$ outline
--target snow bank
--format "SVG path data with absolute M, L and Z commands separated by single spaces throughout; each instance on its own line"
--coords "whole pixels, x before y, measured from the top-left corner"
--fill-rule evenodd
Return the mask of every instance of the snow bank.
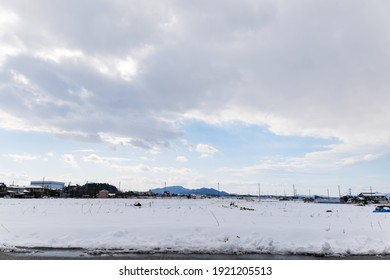
M 42 247 L 100 249 L 108 249 L 137 252 L 224 253 L 228 254 L 253 253 L 337 255 L 390 254 L 390 213 L 372 213 L 373 206 L 360 207 L 352 205 L 330 204 L 313 204 L 297 202 L 265 202 L 224 199 L 189 200 L 185 199 L 161 199 L 139 200 L 141 207 L 134 206 L 135 200 L 127 199 L 40 199 L 34 200 L 0 199 L 0 250 L 18 247 Z M 233 200 L 236 207 L 229 205 Z

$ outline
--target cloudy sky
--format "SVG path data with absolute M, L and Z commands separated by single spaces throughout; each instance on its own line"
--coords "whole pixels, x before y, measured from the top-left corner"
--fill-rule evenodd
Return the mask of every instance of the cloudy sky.
M 169 185 L 182 185 L 190 188 L 219 186 L 228 192 L 257 194 L 259 183 L 263 193 L 291 194 L 293 183 L 299 193 L 338 194 L 337 185 L 344 192 L 365 190 L 390 191 L 390 22 L 388 1 L 332 0 L 243 0 L 185 1 L 165 0 L 153 1 L 105 0 L 62 1 L 50 0 L 0 0 L 0 182 L 28 185 L 30 180 L 54 180 L 83 184 L 87 181 L 108 182 L 126 189 L 142 190 Z

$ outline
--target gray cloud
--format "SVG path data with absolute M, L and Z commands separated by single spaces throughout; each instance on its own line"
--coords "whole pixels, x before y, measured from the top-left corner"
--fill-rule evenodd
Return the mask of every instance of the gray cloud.
M 140 1 L 41 1 L 30 3 L 23 1 L 0 1 L 0 6 L 19 19 L 7 22 L 12 28 L 0 30 L 0 43 L 7 42 L 7 49 L 0 47 L 0 112 L 5 112 L 32 126 L 43 127 L 58 134 L 83 135 L 83 139 L 100 140 L 99 132 L 129 138 L 132 145 L 146 148 L 161 145 L 182 136 L 179 121 L 197 115 L 203 119 L 236 120 L 264 125 L 279 134 L 338 137 L 343 143 L 334 150 L 353 153 L 365 144 L 373 146 L 364 153 L 387 147 L 390 142 L 390 133 L 386 131 L 390 123 L 388 109 L 390 102 L 388 73 L 390 69 L 388 49 L 390 38 L 387 31 L 390 23 L 385 12 L 390 4 L 384 2 L 348 1 L 239 1 L 160 1 L 152 4 Z
M 161 35 L 161 25 L 169 21 L 171 14 L 166 1 L 150 4 L 139 1 L 126 1 L 120 0 L 108 1 L 85 1 L 79 2 L 55 0 L 56 1 L 38 0 L 33 3 L 24 1 L 1 1 L 2 6 L 13 11 L 20 17 L 22 24 L 16 29 L 25 44 L 34 49 L 49 46 L 61 46 L 73 49 L 81 49 L 91 54 L 120 55 L 127 53 L 129 49 L 158 41 Z

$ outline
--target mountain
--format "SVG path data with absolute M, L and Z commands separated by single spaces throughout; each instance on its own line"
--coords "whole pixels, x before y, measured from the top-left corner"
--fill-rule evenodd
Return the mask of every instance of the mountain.
M 165 190 L 166 191 L 170 192 L 172 194 L 184 194 L 182 195 L 190 194 L 190 191 L 192 191 L 181 186 L 170 186 L 165 188 L 160 188 L 152 189 L 151 192 L 154 193 L 159 194 L 163 194 Z
M 152 189 L 151 192 L 156 194 L 160 194 L 160 195 L 164 193 L 164 191 L 168 191 L 171 194 L 184 195 L 195 194 L 202 195 L 219 196 L 217 195 L 224 196 L 228 196 L 231 194 L 222 191 L 218 192 L 219 191 L 212 188 L 189 189 L 188 189 L 181 186 L 168 186 L 170 187 Z

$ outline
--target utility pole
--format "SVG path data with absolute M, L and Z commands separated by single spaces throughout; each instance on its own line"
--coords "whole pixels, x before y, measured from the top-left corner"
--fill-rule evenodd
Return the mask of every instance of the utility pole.
M 218 197 L 220 197 L 220 192 L 219 185 L 219 181 L 218 183 Z
M 371 200 L 373 200 L 373 196 L 372 187 L 370 186 Z
M 258 186 L 259 197 L 258 198 L 260 203 L 261 192 L 261 188 L 259 183 Z
M 329 193 L 329 189 L 327 189 L 328 201 L 330 198 Z
M 294 199 L 297 195 L 297 192 L 295 188 L 295 186 L 293 183 L 293 197 Z
M 341 198 L 340 185 L 338 185 L 339 198 Z
M 44 176 L 42 182 L 43 194 L 46 195 L 47 195 L 47 191 L 46 190 L 45 185 L 44 181 L 45 183 L 45 178 Z

